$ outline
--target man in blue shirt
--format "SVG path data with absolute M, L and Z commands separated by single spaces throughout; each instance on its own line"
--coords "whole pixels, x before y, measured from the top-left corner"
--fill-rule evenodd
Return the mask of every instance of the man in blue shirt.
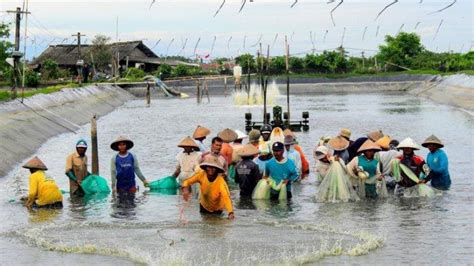
M 265 165 L 264 179 L 271 177 L 278 184 L 282 181 L 286 184 L 287 192 L 287 197 L 289 200 L 292 196 L 291 189 L 291 183 L 299 179 L 299 175 L 297 169 L 293 161 L 283 157 L 284 151 L 284 144 L 280 142 L 276 142 L 272 144 L 272 149 L 274 157 Z M 272 190 L 271 193 L 271 200 L 277 200 L 280 192 Z
M 451 182 L 450 176 L 448 168 L 448 159 L 446 153 L 442 149 L 444 146 L 440 140 L 436 136 L 432 135 L 423 142 L 422 146 L 429 149 L 430 151 L 427 156 L 426 162 L 427 162 L 429 169 L 430 167 L 431 186 L 437 189 L 443 190 L 447 190 L 450 188 Z

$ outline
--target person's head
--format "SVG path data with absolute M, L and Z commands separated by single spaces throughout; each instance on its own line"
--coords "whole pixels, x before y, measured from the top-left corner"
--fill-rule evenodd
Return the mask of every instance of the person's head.
M 215 137 L 212 139 L 211 148 L 211 152 L 215 154 L 219 154 L 221 150 L 223 142 L 223 140 L 219 137 Z
M 128 147 L 126 143 L 127 142 L 122 142 L 124 141 L 120 142 L 117 145 L 119 153 L 126 153 L 128 149 Z
M 189 136 L 186 137 L 180 141 L 180 142 L 177 146 L 184 149 L 184 152 L 189 154 L 195 150 L 199 150 L 199 147 L 193 139 Z
M 373 142 L 372 140 L 368 139 L 361 145 L 362 146 L 358 149 L 358 153 L 363 153 L 366 158 L 370 160 L 372 160 L 374 157 L 375 153 L 381 150 L 380 146 Z
M 399 141 L 395 139 L 393 139 L 392 141 L 391 139 L 389 146 L 390 144 L 390 149 L 392 150 L 396 150 L 398 145 L 399 145 Z
M 284 144 L 286 151 L 290 151 L 294 145 L 295 144 L 294 137 L 290 135 L 286 135 L 288 136 L 285 136 L 284 140 Z
M 252 129 L 249 133 L 248 135 L 249 139 L 249 143 L 253 144 L 257 144 L 258 143 L 261 136 L 260 131 L 256 130 L 257 129 Z
M 444 147 L 444 145 L 441 141 L 441 140 L 436 137 L 435 135 L 430 135 L 422 144 L 422 146 L 429 149 L 429 151 L 433 153 L 434 152 L 443 147 Z
M 339 136 L 340 136 L 344 138 L 349 141 L 351 136 L 351 131 L 348 129 L 346 128 L 342 128 L 344 129 L 341 129 Z
M 120 136 L 110 145 L 111 149 L 112 149 L 119 152 L 120 154 L 124 154 L 134 146 L 134 143 L 129 139 L 123 136 Z
M 195 130 L 192 137 L 193 137 L 193 139 L 203 142 L 202 141 L 207 138 L 205 137 L 208 136 L 210 134 L 210 130 L 208 128 L 198 125 Z
M 273 154 L 276 160 L 281 161 L 283 159 L 284 149 L 284 144 L 280 142 L 275 142 L 274 144 L 273 142 L 272 148 Z
M 200 165 L 200 166 L 206 173 L 207 177 L 211 182 L 215 180 L 219 174 L 224 172 L 224 168 L 223 168 L 222 164 L 217 157 L 210 155 L 208 155 Z
M 88 145 L 87 147 L 87 143 L 84 139 L 80 139 L 76 144 L 76 150 L 80 157 L 82 157 L 85 155 Z
M 25 164 L 24 163 L 23 168 L 29 169 L 30 173 L 34 173 L 39 170 L 43 170 L 44 171 L 48 170 L 48 169 L 45 165 L 39 158 L 35 156 L 35 157 L 30 160 Z
M 315 159 L 325 163 L 329 163 L 329 150 L 326 146 L 322 145 L 316 148 L 314 152 L 314 157 Z
M 400 142 L 398 146 L 397 145 L 398 150 L 402 150 L 404 156 L 413 156 L 415 150 L 419 150 L 419 147 L 414 140 L 408 137 L 401 142 Z
M 249 135 L 247 135 L 243 132 L 237 129 L 235 130 L 234 130 L 236 134 L 237 132 L 237 137 L 233 142 L 236 144 L 242 144 L 243 140 L 249 137 L 247 136 Z
M 262 126 L 260 130 L 261 137 L 262 137 L 264 141 L 268 141 L 270 137 L 272 131 L 272 127 L 270 125 L 266 124 Z
M 374 158 L 374 157 L 376 150 L 365 150 L 363 153 L 366 158 L 370 160 Z

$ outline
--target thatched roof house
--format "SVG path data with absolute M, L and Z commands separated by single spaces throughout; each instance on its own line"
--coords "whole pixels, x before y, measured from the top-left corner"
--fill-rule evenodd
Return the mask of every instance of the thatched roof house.
M 160 58 L 141 41 L 130 41 L 128 42 L 118 42 L 109 44 L 109 46 L 114 58 L 119 58 L 119 62 L 120 66 L 124 67 L 127 65 L 129 67 L 138 67 L 148 72 L 154 71 L 163 63 L 173 66 L 180 64 L 192 65 L 184 62 L 173 60 L 164 60 Z M 81 58 L 86 62 L 92 63 L 91 52 L 92 45 L 81 45 L 80 50 L 81 57 L 79 54 L 79 50 L 77 45 L 60 45 L 51 45 L 40 55 L 32 61 L 31 65 L 41 66 L 46 59 L 51 59 L 57 62 L 60 68 L 75 69 L 78 59 Z

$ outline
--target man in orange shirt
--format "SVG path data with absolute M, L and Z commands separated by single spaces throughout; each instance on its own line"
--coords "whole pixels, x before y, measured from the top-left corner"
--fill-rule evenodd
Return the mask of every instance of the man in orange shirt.
M 184 181 L 182 185 L 182 194 L 185 201 L 189 200 L 191 195 L 188 187 L 196 183 L 200 183 L 200 212 L 204 214 L 214 214 L 221 215 L 225 209 L 228 214 L 228 218 L 232 220 L 235 218 L 233 211 L 233 208 L 228 187 L 223 175 L 224 169 L 222 164 L 219 159 L 213 156 L 209 156 L 199 165 L 203 170 L 198 172 L 190 178 Z

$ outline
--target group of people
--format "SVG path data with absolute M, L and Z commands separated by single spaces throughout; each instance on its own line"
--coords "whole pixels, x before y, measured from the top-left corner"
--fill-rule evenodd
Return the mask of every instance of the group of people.
M 371 198 L 386 197 L 392 190 L 396 196 L 423 196 L 423 191 L 430 190 L 424 185 L 431 181 L 431 187 L 440 190 L 448 190 L 451 184 L 450 174 L 448 168 L 448 159 L 446 154 L 443 150 L 444 145 L 436 136 L 430 135 L 421 145 L 429 150 L 426 160 L 414 153 L 421 148 L 412 138 L 405 138 L 401 143 L 380 131 L 371 132 L 365 137 L 358 138 L 354 142 L 350 139 L 351 131 L 343 128 L 337 137 L 322 137 L 314 151 L 314 156 L 316 161 L 315 170 L 320 186 L 317 197 L 317 201 L 342 201 L 355 200 L 361 198 Z
M 212 138 L 210 149 L 203 143 L 211 133 L 210 129 L 198 125 L 192 135 L 181 140 L 177 146 L 184 149 L 176 155 L 176 168 L 172 175 L 180 183 L 182 197 L 187 201 L 192 197 L 199 198 L 200 212 L 208 214 L 221 214 L 226 211 L 230 220 L 234 218 L 233 206 L 228 185 L 238 184 L 241 198 L 251 198 L 258 182 L 262 181 L 285 185 L 287 200 L 292 198 L 291 184 L 307 177 L 310 171 L 310 165 L 294 133 L 290 129 L 273 128 L 269 125 L 264 125 L 259 130 L 253 129 L 247 134 L 239 130 L 225 129 Z M 386 196 L 388 192 L 394 190 L 397 195 L 409 192 L 412 187 L 430 182 L 432 187 L 443 190 L 449 189 L 451 183 L 448 168 L 448 161 L 441 141 L 434 136 L 428 137 L 422 145 L 430 150 L 426 160 L 413 153 L 420 148 L 411 138 L 407 138 L 400 143 L 379 131 L 372 132 L 367 135 L 354 141 L 350 140 L 351 132 L 343 128 L 338 136 L 321 138 L 313 153 L 316 163 L 314 169 L 319 185 L 317 201 L 342 201 L 355 200 L 362 197 L 373 198 Z M 145 187 L 149 186 L 149 182 L 141 172 L 137 156 L 129 151 L 135 145 L 130 139 L 120 136 L 109 146 L 117 152 L 110 160 L 112 189 L 114 193 L 133 193 L 137 191 L 136 176 L 140 179 Z M 31 171 L 29 194 L 24 204 L 29 207 L 62 207 L 62 195 L 54 180 L 46 175 L 47 168 L 39 158 L 35 157 L 23 166 Z M 81 139 L 76 144 L 76 150 L 67 157 L 65 173 L 69 180 L 71 198 L 84 196 L 81 186 L 82 181 L 90 175 L 87 168 L 87 142 Z M 270 200 L 281 198 L 281 191 L 271 189 Z

